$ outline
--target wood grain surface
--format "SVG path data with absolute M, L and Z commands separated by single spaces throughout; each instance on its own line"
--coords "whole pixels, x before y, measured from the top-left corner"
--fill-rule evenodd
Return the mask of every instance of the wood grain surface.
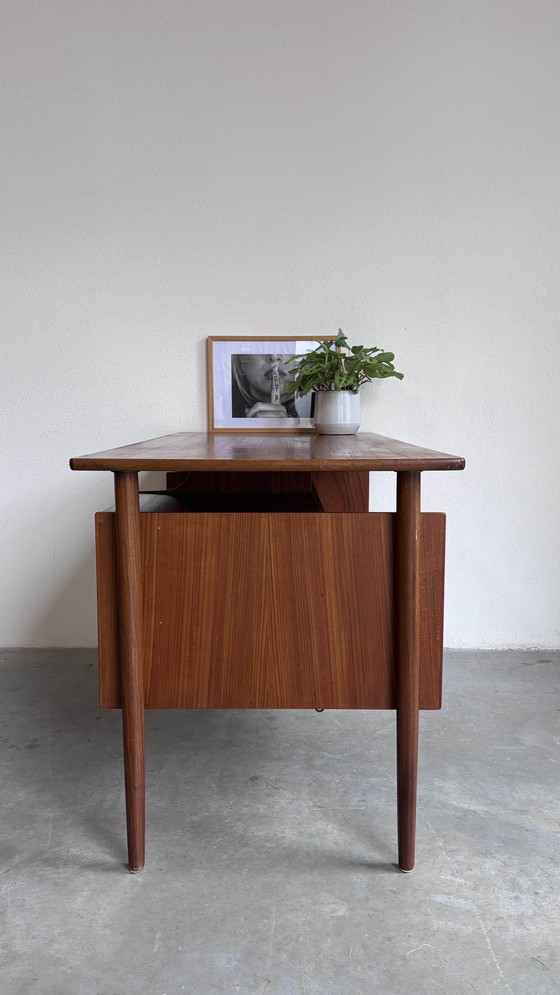
M 147 708 L 392 708 L 396 707 L 394 572 L 396 515 L 388 513 L 216 514 L 155 512 L 140 514 L 142 539 L 144 703 Z M 420 708 L 440 708 L 441 689 L 445 515 L 425 514 L 421 516 L 419 637 L 421 650 Z M 100 694 L 102 707 L 120 707 L 114 514 L 100 512 L 96 517 L 98 592 Z
M 143 868 L 145 855 L 145 791 L 143 665 L 142 597 L 143 571 L 141 533 L 137 474 L 120 472 L 115 474 L 115 501 L 116 505 L 115 554 L 116 603 L 119 613 L 118 638 L 122 708 L 124 765 L 129 870 L 136 872 Z
M 354 472 L 332 472 L 327 471 L 312 474 L 313 489 L 318 508 L 326 512 L 367 512 L 369 508 L 369 475 L 368 471 Z
M 254 436 L 247 434 L 218 435 L 186 433 L 178 433 L 164 437 L 72 459 L 69 464 L 73 470 L 152 471 L 269 471 L 273 472 L 314 471 L 458 470 L 464 468 L 464 460 L 460 457 L 433 451 L 374 434 L 360 433 L 350 436 L 331 436 L 314 434 L 292 436 L 271 434 Z
M 418 540 L 421 529 L 421 476 L 419 472 L 402 472 L 397 474 L 397 505 L 395 538 L 396 640 L 397 767 L 398 854 L 400 868 L 405 871 L 413 870 L 415 861 L 416 811 L 418 756 L 420 640 L 421 601 L 420 596 L 420 544 Z

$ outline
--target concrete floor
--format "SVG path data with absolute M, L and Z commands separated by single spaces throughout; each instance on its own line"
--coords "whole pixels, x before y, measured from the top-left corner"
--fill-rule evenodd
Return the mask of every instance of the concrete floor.
M 417 870 L 407 876 L 395 869 L 394 716 L 384 712 L 147 712 L 148 782 L 147 870 L 137 876 L 126 872 L 119 713 L 97 709 L 94 651 L 13 651 L 0 653 L 2 801 L 0 995 L 325 995 L 504 993 L 527 995 L 560 994 L 560 782 L 559 771 L 560 655 L 548 653 L 447 653 L 444 711 L 422 714 Z

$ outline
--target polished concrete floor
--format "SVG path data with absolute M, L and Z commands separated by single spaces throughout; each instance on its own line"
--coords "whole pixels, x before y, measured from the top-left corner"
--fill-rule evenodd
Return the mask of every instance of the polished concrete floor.
M 394 716 L 384 712 L 147 712 L 148 842 L 146 871 L 136 876 L 126 872 L 119 713 L 97 709 L 95 652 L 34 650 L 0 653 L 2 816 L 0 896 L 1 995 L 332 995 L 502 993 L 540 995 L 560 993 L 560 654 L 544 653 L 447 653 L 444 710 L 422 715 L 417 869 L 406 876 L 395 868 Z

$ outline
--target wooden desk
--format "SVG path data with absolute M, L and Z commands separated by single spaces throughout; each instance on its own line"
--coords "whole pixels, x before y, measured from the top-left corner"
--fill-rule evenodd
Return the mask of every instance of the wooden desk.
M 129 867 L 134 873 L 144 867 L 145 811 L 144 762 L 144 708 L 395 708 L 397 715 L 397 794 L 399 867 L 406 872 L 414 867 L 419 709 L 441 708 L 445 515 L 420 513 L 421 471 L 462 469 L 465 460 L 369 433 L 350 436 L 179 433 L 71 460 L 72 469 L 114 472 L 116 510 L 96 515 L 100 692 L 102 707 L 122 707 Z M 395 513 L 368 513 L 369 470 L 397 473 L 397 509 Z M 138 471 L 166 471 L 168 491 L 139 496 Z

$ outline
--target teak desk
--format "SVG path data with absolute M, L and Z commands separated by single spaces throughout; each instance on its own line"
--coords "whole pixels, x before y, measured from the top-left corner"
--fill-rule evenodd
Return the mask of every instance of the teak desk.
M 180 433 L 70 460 L 72 469 L 114 472 L 116 511 L 96 514 L 100 691 L 101 707 L 122 707 L 129 867 L 134 873 L 144 866 L 145 814 L 144 757 L 144 708 L 331 708 L 397 709 L 398 866 L 405 872 L 414 867 L 419 709 L 441 708 L 445 515 L 420 512 L 421 471 L 462 469 L 465 460 L 373 434 L 345 436 L 266 434 L 215 435 Z M 397 513 L 368 513 L 369 470 L 397 472 Z M 166 471 L 168 490 L 155 494 L 139 494 L 138 471 Z

